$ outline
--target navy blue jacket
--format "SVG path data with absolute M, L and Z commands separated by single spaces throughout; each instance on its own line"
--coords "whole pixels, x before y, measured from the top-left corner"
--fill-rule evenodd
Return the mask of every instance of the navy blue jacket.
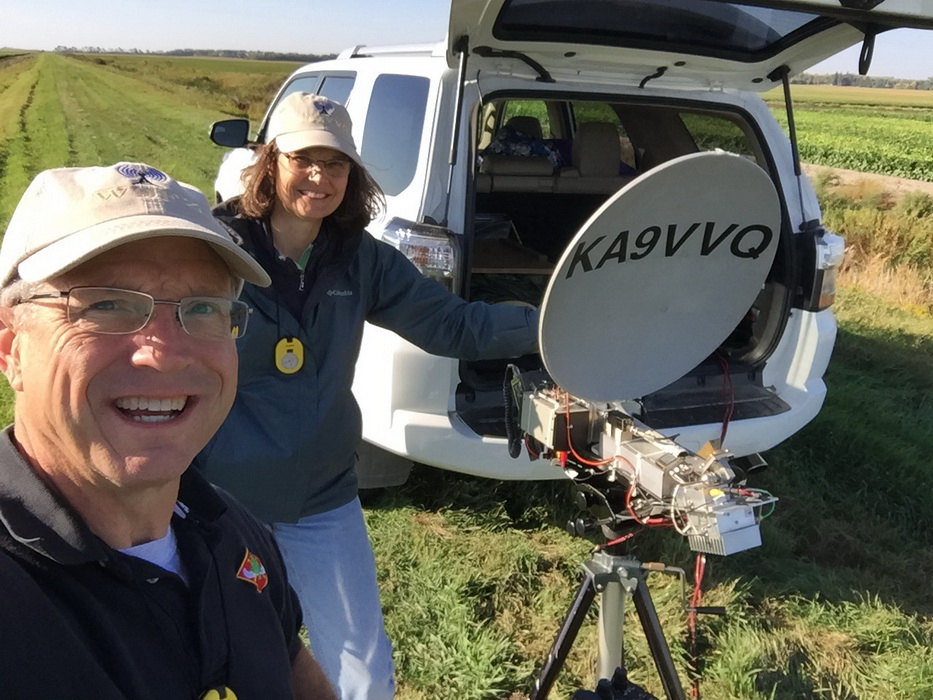
M 361 435 L 361 414 L 351 389 L 365 321 L 391 330 L 430 353 L 464 359 L 510 357 L 537 351 L 537 312 L 529 308 L 464 301 L 418 271 L 402 253 L 362 231 L 337 231 L 324 225 L 323 256 L 314 262 L 302 283 L 309 286 L 300 319 L 289 311 L 276 287 L 261 288 L 247 283 L 241 296 L 253 309 L 246 335 L 237 342 L 240 357 L 238 393 L 229 417 L 195 462 L 209 480 L 232 493 L 256 516 L 268 522 L 290 522 L 342 506 L 356 496 L 355 458 Z M 237 216 L 232 200 L 215 208 L 215 216 L 239 235 L 243 248 L 254 254 L 267 234 L 263 222 Z M 275 368 L 274 348 L 282 337 L 298 337 L 304 347 L 304 365 L 296 374 L 286 375 Z
M 0 642 L 0 697 L 13 699 L 56 698 L 71 700 L 162 700 L 166 698 L 197 698 L 206 688 L 229 686 L 240 700 L 287 700 L 293 697 L 291 661 L 300 649 L 301 610 L 288 582 L 280 554 L 268 530 L 228 496 L 212 488 L 197 472 L 189 468 L 180 479 L 179 509 L 171 520 L 189 583 L 149 562 L 114 550 L 93 534 L 77 513 L 26 462 L 12 442 L 10 428 L 0 433 Z M 250 553 L 266 574 L 249 581 L 241 573 Z

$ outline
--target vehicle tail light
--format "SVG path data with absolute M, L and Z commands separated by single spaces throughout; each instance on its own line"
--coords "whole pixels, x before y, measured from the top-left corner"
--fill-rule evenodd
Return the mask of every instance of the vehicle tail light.
M 823 228 L 822 234 L 815 238 L 815 269 L 812 287 L 805 308 L 811 311 L 819 311 L 830 307 L 834 302 L 836 287 L 836 278 L 837 272 L 843 261 L 845 250 L 845 242 L 842 237 Z
M 453 293 L 459 292 L 460 260 L 460 248 L 457 236 L 447 228 L 435 225 L 411 222 L 400 218 L 392 218 L 386 225 L 382 239 L 399 250 L 427 277 L 437 280 Z

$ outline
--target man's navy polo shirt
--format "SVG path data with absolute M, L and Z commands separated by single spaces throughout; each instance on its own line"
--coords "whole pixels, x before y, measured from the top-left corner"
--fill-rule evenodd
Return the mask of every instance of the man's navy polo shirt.
M 291 698 L 291 660 L 299 650 L 300 609 L 287 581 L 280 555 L 269 533 L 229 496 L 213 488 L 192 468 L 183 475 L 178 500 L 187 516 L 174 515 L 172 522 L 190 585 L 152 563 L 117 552 L 94 535 L 73 509 L 29 467 L 13 444 L 10 427 L 0 434 L 0 696 L 6 698 L 54 698 L 160 700 L 195 699 L 208 687 L 230 687 L 240 700 Z

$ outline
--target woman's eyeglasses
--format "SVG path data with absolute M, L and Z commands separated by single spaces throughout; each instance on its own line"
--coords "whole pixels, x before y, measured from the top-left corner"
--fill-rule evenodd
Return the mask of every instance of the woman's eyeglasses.
M 301 173 L 308 172 L 315 168 L 320 172 L 326 173 L 329 177 L 340 178 L 344 178 L 348 176 L 353 164 L 351 160 L 341 158 L 329 159 L 318 159 L 299 153 L 282 153 L 287 162 L 287 166 L 292 172 Z

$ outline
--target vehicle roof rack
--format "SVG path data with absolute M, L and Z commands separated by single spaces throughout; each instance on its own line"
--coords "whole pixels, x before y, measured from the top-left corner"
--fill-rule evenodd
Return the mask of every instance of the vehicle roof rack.
M 358 45 L 347 49 L 343 51 L 338 55 L 338 59 L 366 57 L 381 56 L 401 56 L 424 55 L 431 55 L 437 51 L 438 43 L 425 43 L 423 44 L 411 44 L 384 46 L 374 46 Z

